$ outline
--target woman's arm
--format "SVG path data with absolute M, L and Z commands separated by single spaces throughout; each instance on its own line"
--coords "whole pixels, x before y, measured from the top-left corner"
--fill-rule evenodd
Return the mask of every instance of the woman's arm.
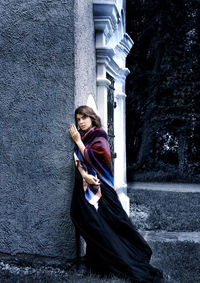
M 92 175 L 87 173 L 80 165 L 80 162 L 77 167 L 79 171 L 82 176 L 83 180 L 84 178 L 85 180 L 88 184 L 100 185 L 100 182 L 98 178 Z
M 76 143 L 78 147 L 81 152 L 83 157 L 84 157 L 84 152 L 85 146 L 82 141 L 83 140 L 78 140 Z
M 70 127 L 70 133 L 74 141 L 77 145 L 83 156 L 84 158 L 84 152 L 85 146 L 82 141 L 81 138 L 80 134 L 77 129 L 75 125 L 73 123 Z M 80 165 L 79 163 L 78 166 L 77 166 L 80 173 L 85 180 L 88 184 L 100 185 L 100 183 L 99 179 L 92 175 L 87 173 Z
M 85 146 L 82 141 L 81 138 L 80 134 L 77 129 L 75 125 L 73 124 L 71 125 L 70 126 L 70 133 L 72 137 L 72 138 L 77 145 L 83 156 L 84 158 L 84 152 Z

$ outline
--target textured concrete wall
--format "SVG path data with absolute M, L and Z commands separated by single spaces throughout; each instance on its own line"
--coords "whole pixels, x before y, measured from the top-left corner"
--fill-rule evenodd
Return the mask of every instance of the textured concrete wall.
M 94 22 L 93 17 L 93 5 L 92 0 L 75 0 L 75 105 L 76 107 L 87 103 L 88 96 L 91 94 L 96 102 L 96 65 L 95 42 Z
M 0 1 L 0 8 L 0 125 L 0 153 L 1 157 L 0 170 L 0 252 L 15 254 L 19 253 L 72 257 L 74 253 L 73 229 L 69 216 L 69 209 L 74 173 L 72 155 L 73 144 L 66 129 L 73 120 L 74 98 L 74 27 L 73 0 L 56 0 L 52 1 L 42 0 L 17 0 L 13 1 Z

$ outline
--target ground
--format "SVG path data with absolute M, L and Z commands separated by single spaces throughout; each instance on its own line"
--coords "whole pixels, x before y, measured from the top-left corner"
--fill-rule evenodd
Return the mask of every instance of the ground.
M 200 249 L 200 227 L 199 223 L 200 215 L 200 185 L 188 184 L 182 184 L 140 183 L 128 184 L 128 193 L 131 205 L 130 210 L 130 216 L 133 223 L 146 239 L 153 250 L 153 254 L 151 262 L 155 267 L 163 270 L 164 276 L 163 283 L 200 283 L 200 267 L 199 263 Z M 27 266 L 21 261 L 18 263 L 7 262 L 0 259 L 0 283 L 27 282 L 47 282 L 51 283 L 58 282 L 78 282 L 123 283 L 130 282 L 116 277 L 102 278 L 86 272 L 83 264 L 78 265 L 66 265 L 66 268 L 51 265 L 31 266 Z

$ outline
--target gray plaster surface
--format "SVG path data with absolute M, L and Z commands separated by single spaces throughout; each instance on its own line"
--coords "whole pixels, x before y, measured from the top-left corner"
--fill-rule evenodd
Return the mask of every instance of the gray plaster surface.
M 75 107 L 87 104 L 87 99 L 90 93 L 93 97 L 96 101 L 96 60 L 95 39 L 95 35 L 93 15 L 93 1 L 89 0 L 85 1 L 76 0 L 74 1 L 75 9 L 75 50 L 74 48 L 75 55 Z
M 0 164 L 0 251 L 13 255 L 20 253 L 38 255 L 73 257 L 75 249 L 73 229 L 69 215 L 74 172 L 73 168 L 74 164 L 72 152 L 73 145 L 68 132 L 69 124 L 73 121 L 74 99 L 74 7 L 73 0 L 54 1 L 38 0 L 0 1 L 0 16 L 1 20 L 0 37 L 0 152 L 1 159 Z

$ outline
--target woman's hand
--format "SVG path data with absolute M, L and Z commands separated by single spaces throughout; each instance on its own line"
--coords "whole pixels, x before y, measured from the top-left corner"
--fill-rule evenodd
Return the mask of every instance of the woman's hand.
M 70 127 L 69 131 L 70 131 L 71 136 L 75 143 L 77 143 L 81 141 L 81 137 L 80 134 L 77 129 L 75 125 L 73 124 L 71 124 Z
M 77 145 L 83 156 L 84 158 L 84 152 L 85 146 L 82 141 L 81 138 L 81 136 L 76 127 L 73 123 L 72 125 L 71 123 L 70 128 L 69 130 L 72 138 Z
M 93 184 L 98 186 L 99 184 L 100 186 L 100 180 L 94 176 L 90 174 L 85 174 L 84 178 L 87 183 L 89 184 Z

